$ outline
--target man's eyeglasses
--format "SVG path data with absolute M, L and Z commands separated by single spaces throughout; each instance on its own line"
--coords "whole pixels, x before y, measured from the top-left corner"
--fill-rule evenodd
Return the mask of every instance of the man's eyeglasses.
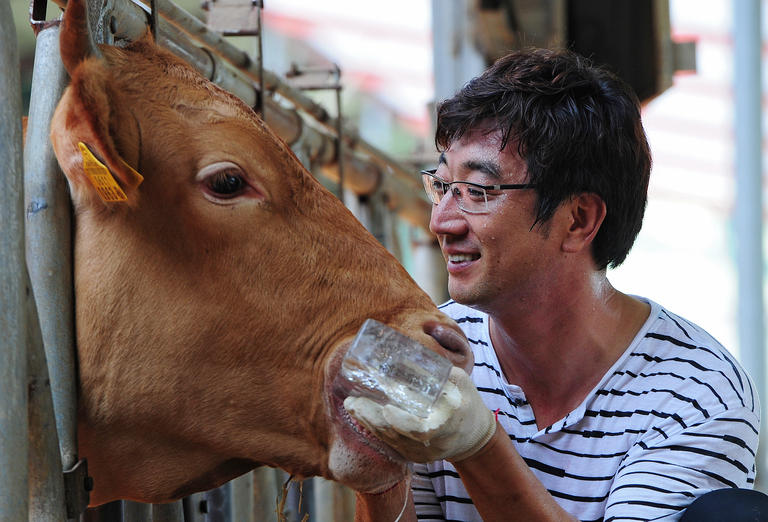
M 466 213 L 475 214 L 489 213 L 487 191 L 530 189 L 535 188 L 536 184 L 515 184 L 483 185 L 462 181 L 446 182 L 435 175 L 436 169 L 420 170 L 426 193 L 434 205 L 439 204 L 444 195 L 450 191 L 457 202 L 459 208 Z

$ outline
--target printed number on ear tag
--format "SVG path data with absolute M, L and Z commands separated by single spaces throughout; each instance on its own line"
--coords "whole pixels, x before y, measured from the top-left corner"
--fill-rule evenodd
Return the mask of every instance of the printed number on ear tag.
M 96 191 L 104 202 L 114 202 L 127 201 L 127 196 L 118 184 L 107 167 L 95 157 L 84 143 L 78 141 L 78 146 L 82 154 L 84 171 L 94 187 Z

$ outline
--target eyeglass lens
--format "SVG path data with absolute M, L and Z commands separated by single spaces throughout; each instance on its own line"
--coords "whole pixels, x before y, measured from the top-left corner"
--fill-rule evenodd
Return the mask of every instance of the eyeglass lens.
M 448 183 L 427 174 L 422 174 L 423 181 L 425 189 L 431 201 L 435 204 L 439 204 L 446 192 L 450 190 L 460 209 L 470 213 L 481 213 L 487 211 L 487 197 L 485 189 L 465 182 L 454 182 Z

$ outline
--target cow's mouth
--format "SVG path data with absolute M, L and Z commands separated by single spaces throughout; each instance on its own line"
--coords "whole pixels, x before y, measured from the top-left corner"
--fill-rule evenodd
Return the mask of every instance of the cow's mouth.
M 326 395 L 330 404 L 331 416 L 335 423 L 340 435 L 344 440 L 345 444 L 355 451 L 380 459 L 400 463 L 405 462 L 398 454 L 355 419 L 346 409 L 343 404 L 350 392 L 350 387 L 340 374 L 341 360 L 349 347 L 350 343 L 345 343 L 334 355 L 331 362 L 326 383 Z
M 358 491 L 374 493 L 385 490 L 405 476 L 407 463 L 389 447 L 353 418 L 342 405 L 348 393 L 343 386 L 339 386 L 337 381 L 342 359 L 350 343 L 346 342 L 331 356 L 326 371 L 325 394 L 330 424 L 330 432 L 328 464 L 329 478 L 344 484 Z
M 377 437 L 354 418 L 343 406 L 343 401 L 346 396 L 336 390 L 331 399 L 338 418 L 343 421 L 344 426 L 352 431 L 356 435 L 360 442 L 370 450 L 376 453 L 382 458 L 396 464 L 401 464 L 405 462 L 401 456 Z
M 325 393 L 332 432 L 330 444 L 329 469 L 333 479 L 346 484 L 359 491 L 376 492 L 387 488 L 405 476 L 407 463 L 397 452 L 387 445 L 352 417 L 343 406 L 344 399 L 348 396 L 350 388 L 340 381 L 339 373 L 342 360 L 352 340 L 340 345 L 331 356 L 326 367 Z M 473 360 L 466 338 L 455 329 L 437 321 L 425 323 L 423 331 L 432 337 L 442 348 L 443 354 L 449 358 L 453 364 L 471 371 Z

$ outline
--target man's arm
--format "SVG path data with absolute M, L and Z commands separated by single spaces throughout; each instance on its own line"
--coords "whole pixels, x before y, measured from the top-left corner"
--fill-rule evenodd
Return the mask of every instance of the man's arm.
M 509 437 L 501 427 L 497 426 L 495 433 L 485 446 L 469 458 L 453 463 L 472 501 L 485 522 L 506 522 L 513 516 L 515 520 L 544 522 L 549 521 L 568 521 L 576 520 L 564 511 L 536 477 L 515 449 Z

